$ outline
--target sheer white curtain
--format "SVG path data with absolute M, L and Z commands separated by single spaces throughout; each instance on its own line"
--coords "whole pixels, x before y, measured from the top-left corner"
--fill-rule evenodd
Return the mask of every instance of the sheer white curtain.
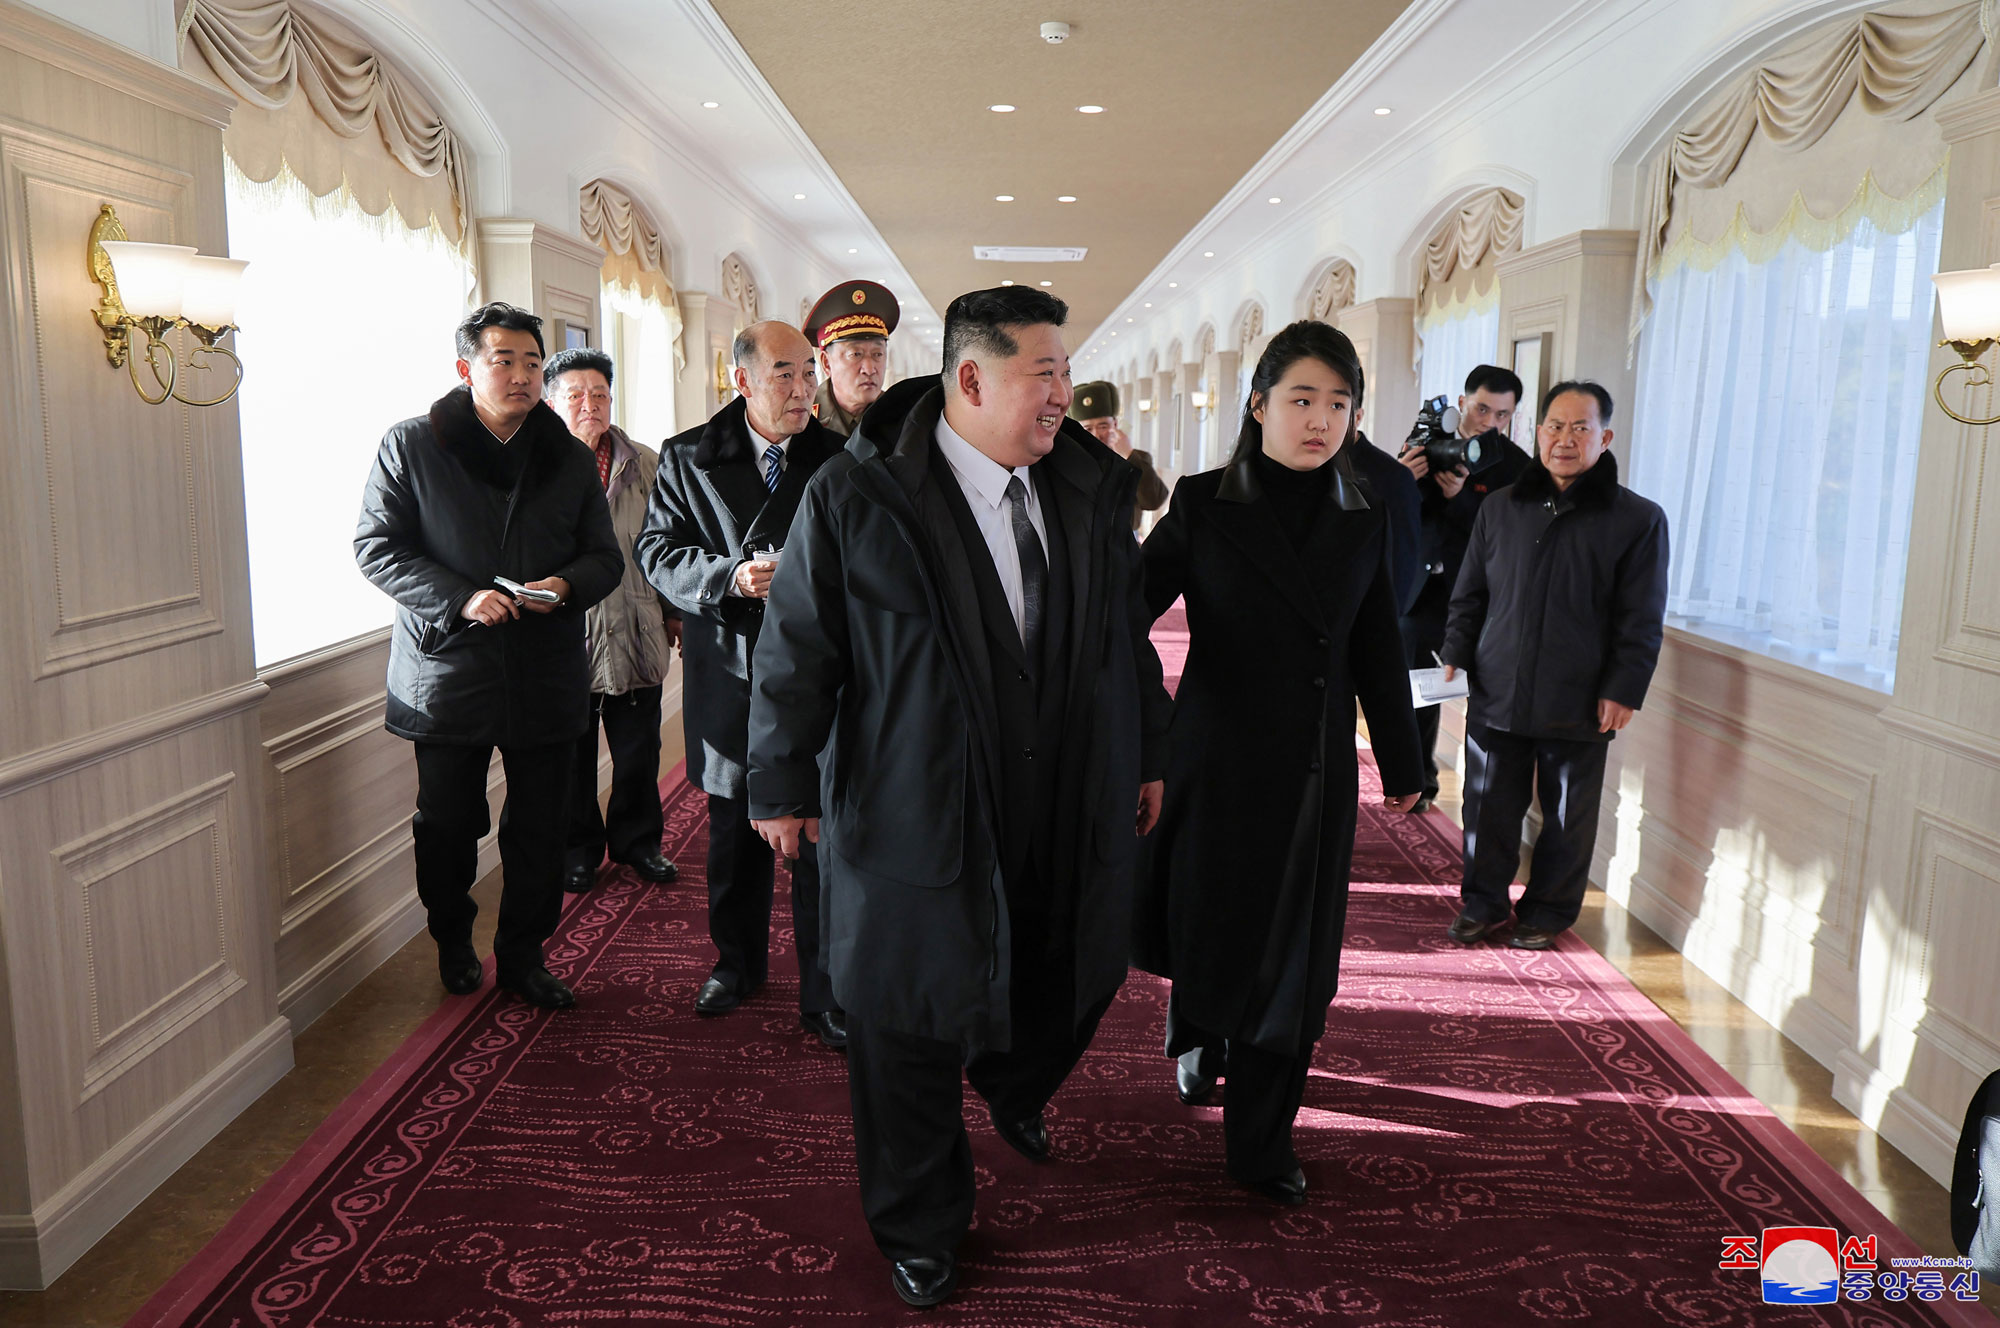
M 675 322 L 657 299 L 641 295 L 635 288 L 606 282 L 602 289 L 603 301 L 610 316 L 605 320 L 614 362 L 618 425 L 634 440 L 656 448 L 675 433 Z
M 231 256 L 250 260 L 240 295 L 238 349 L 246 370 L 238 399 L 244 460 L 255 656 L 258 668 L 385 626 L 393 617 L 393 602 L 363 579 L 355 564 L 353 538 L 363 484 L 388 426 L 418 414 L 454 385 L 452 335 L 465 309 L 472 274 L 467 259 L 440 231 L 407 229 L 394 211 L 371 217 L 344 190 L 317 198 L 287 169 L 269 183 L 254 182 L 226 160 L 226 203 Z
M 1444 394 L 1453 405 L 1462 391 L 1467 374 L 1477 365 L 1495 362 L 1500 319 L 1496 285 L 1491 302 L 1482 308 L 1476 305 L 1420 329 L 1421 355 L 1418 371 L 1421 400 Z
M 1879 690 L 1892 690 L 1931 331 L 1931 276 L 1937 268 L 1943 212 L 1940 202 L 1900 233 L 1886 233 L 1864 218 L 1846 238 L 1823 251 L 1789 239 L 1769 261 L 1753 262 L 1736 248 L 1708 271 L 1688 263 L 1659 279 L 1640 350 L 1639 389 L 1632 425 L 1633 487 L 1666 508 L 1674 543 L 1667 610 L 1690 628 L 1795 655 L 1823 672 L 1856 673 Z

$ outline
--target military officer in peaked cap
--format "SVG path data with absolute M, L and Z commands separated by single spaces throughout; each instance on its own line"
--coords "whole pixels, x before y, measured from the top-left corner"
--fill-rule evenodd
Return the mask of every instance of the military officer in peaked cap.
M 821 381 L 816 400 L 816 417 L 821 425 L 845 437 L 852 434 L 863 411 L 881 395 L 886 385 L 888 339 L 898 324 L 900 312 L 897 300 L 885 287 L 873 282 L 857 280 L 840 284 L 821 297 L 810 312 L 803 330 L 818 351 Z
M 1142 512 L 1161 508 L 1170 496 L 1167 485 L 1158 474 L 1150 454 L 1133 448 L 1129 437 L 1116 422 L 1120 403 L 1117 388 L 1107 381 L 1092 381 L 1075 387 L 1070 413 L 1088 432 L 1127 460 L 1140 473 L 1132 517 L 1133 528 L 1137 530 Z

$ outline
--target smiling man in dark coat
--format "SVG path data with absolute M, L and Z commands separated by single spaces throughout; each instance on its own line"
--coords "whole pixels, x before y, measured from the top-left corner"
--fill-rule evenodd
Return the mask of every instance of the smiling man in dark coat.
M 1642 705 L 1662 646 L 1669 552 L 1666 516 L 1659 506 L 1621 486 L 1611 444 L 1612 397 L 1596 382 L 1564 382 L 1550 389 L 1542 404 L 1535 460 L 1513 485 L 1494 494 L 1479 511 L 1454 593 L 1442 654 L 1448 675 L 1463 668 L 1469 675 L 1464 804 L 1463 911 L 1448 929 L 1452 939 L 1468 945 L 1507 925 L 1524 815 L 1537 789 L 1544 816 L 1509 946 L 1527 950 L 1548 950 L 1578 917 L 1587 888 L 1609 743 Z
M 478 989 L 483 974 L 471 942 L 478 841 L 488 830 L 487 772 L 494 747 L 501 751 L 508 788 L 498 836 L 504 876 L 495 948 L 497 982 L 533 1003 L 557 1009 L 574 1003 L 572 993 L 544 968 L 542 947 L 558 922 L 572 747 L 590 724 L 590 663 L 584 632 L 585 611 L 617 588 L 624 566 L 593 457 L 543 401 L 540 318 L 498 302 L 469 315 L 457 332 L 460 387 L 386 435 L 365 490 L 354 547 L 363 574 L 398 603 L 388 674 L 387 728 L 415 743 L 419 803 L 413 826 L 418 894 L 426 908 L 445 986 L 459 995 Z M 555 596 L 546 603 L 495 588 L 496 575 Z
M 961 1115 L 961 1070 L 986 1100 L 1001 1139 L 1034 1161 L 1049 1153 L 1041 1112 L 1083 1052 L 1124 976 L 1137 836 L 1157 819 L 1168 701 L 1148 629 L 1138 548 L 1129 530 L 1136 471 L 1064 416 L 1072 393 L 1060 329 L 1067 308 L 1048 294 L 1013 286 L 959 296 L 946 315 L 943 379 L 900 382 L 869 409 L 847 451 L 824 468 L 798 514 L 757 653 L 748 784 L 758 827 L 786 852 L 819 839 L 833 985 L 849 1015 L 849 1071 L 863 1211 L 904 1301 L 932 1305 L 950 1294 L 975 1195 L 972 1153 Z
M 812 417 L 815 377 L 811 349 L 796 328 L 769 320 L 746 328 L 734 341 L 737 398 L 702 425 L 667 442 L 634 556 L 647 578 L 683 615 L 684 719 L 689 779 L 709 795 L 709 931 L 718 953 L 715 969 L 696 997 L 697 1014 L 726 1014 L 766 980 L 774 877 L 773 853 L 749 824 L 744 781 L 754 647 L 765 619 L 766 597 L 795 512 L 811 478 L 842 442 Z M 831 1047 L 845 1046 L 846 1033 L 821 960 L 818 861 L 810 850 L 791 866 L 791 893 L 803 1025 Z

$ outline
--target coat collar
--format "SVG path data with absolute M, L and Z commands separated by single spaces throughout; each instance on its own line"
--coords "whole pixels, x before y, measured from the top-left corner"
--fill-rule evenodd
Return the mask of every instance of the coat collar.
M 1344 448 L 1325 467 L 1330 471 L 1329 490 L 1341 510 L 1352 511 L 1366 510 L 1370 507 L 1365 486 L 1354 473 L 1351 459 Z M 1228 465 L 1216 495 L 1218 501 L 1240 504 L 1256 503 L 1263 495 L 1263 486 L 1258 480 L 1249 456 L 1245 455 L 1232 460 Z
M 513 438 L 502 444 L 477 416 L 469 387 L 460 386 L 434 402 L 428 414 L 429 425 L 441 448 L 480 480 L 496 488 L 512 491 L 516 475 L 545 474 L 559 466 L 568 450 L 580 446 L 552 407 L 537 401 Z M 517 472 L 508 466 L 506 448 L 528 448 L 527 470 Z
M 1536 453 L 1512 488 L 1510 496 L 1517 502 L 1538 503 L 1555 499 L 1567 510 L 1583 508 L 1608 508 L 1613 502 L 1620 487 L 1616 457 L 1607 449 L 1590 471 L 1581 476 L 1566 490 L 1560 490 Z
M 1333 472 L 1328 482 L 1332 503 L 1321 513 L 1308 534 L 1304 549 L 1295 548 L 1280 530 L 1280 524 L 1264 504 L 1264 492 L 1248 455 L 1231 462 L 1224 474 L 1211 515 L 1215 528 L 1236 544 L 1306 620 L 1323 629 L 1329 618 L 1321 601 L 1324 580 L 1312 571 L 1337 558 L 1337 550 L 1367 529 L 1341 514 L 1371 512 L 1366 487 L 1354 474 L 1345 447 L 1324 468 Z
M 605 435 L 611 442 L 611 457 L 610 480 L 606 490 L 607 500 L 614 499 L 638 478 L 636 468 L 638 453 L 627 436 L 620 428 L 614 425 L 608 428 Z
M 863 461 L 879 455 L 906 494 L 914 497 L 928 479 L 932 439 L 943 412 L 945 390 L 935 377 L 899 382 L 868 408 L 848 447 Z M 1124 461 L 1075 422 L 1065 418 L 1050 454 L 1034 465 L 1038 477 L 1051 473 L 1084 494 L 1094 494 L 1113 464 Z

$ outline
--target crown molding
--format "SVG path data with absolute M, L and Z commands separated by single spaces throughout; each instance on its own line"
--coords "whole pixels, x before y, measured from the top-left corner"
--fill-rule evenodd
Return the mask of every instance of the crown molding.
M 9 0 L 0 0 L 0 46 L 143 102 L 219 129 L 227 127 L 237 101 L 233 96 L 177 69 L 41 11 Z
M 1631 260 L 1635 258 L 1639 244 L 1639 232 L 1624 230 L 1583 230 L 1495 260 L 1496 275 L 1503 281 L 1546 267 L 1574 260 L 1604 257 Z

